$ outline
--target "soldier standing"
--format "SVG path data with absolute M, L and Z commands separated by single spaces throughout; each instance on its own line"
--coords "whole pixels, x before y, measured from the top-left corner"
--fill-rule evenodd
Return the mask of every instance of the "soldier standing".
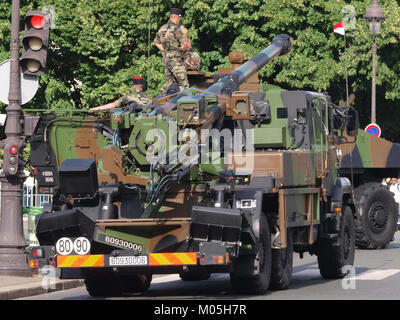
M 187 71 L 184 63 L 182 46 L 184 46 L 187 41 L 187 35 L 188 31 L 184 26 L 180 26 L 180 22 L 182 14 L 182 10 L 177 8 L 171 8 L 169 21 L 160 28 L 155 38 L 154 42 L 158 49 L 164 53 L 163 60 L 166 83 L 160 92 L 164 94 L 169 86 L 173 84 L 177 84 L 181 90 L 189 87 L 189 83 L 187 77 Z
M 128 93 L 119 99 L 115 101 L 108 104 L 96 107 L 89 109 L 89 111 L 109 110 L 110 109 L 123 106 L 131 103 L 135 103 L 139 105 L 146 106 L 151 105 L 152 101 L 151 97 L 143 92 L 144 81 L 143 78 L 144 77 L 136 76 L 132 78 L 133 90 L 132 92 Z

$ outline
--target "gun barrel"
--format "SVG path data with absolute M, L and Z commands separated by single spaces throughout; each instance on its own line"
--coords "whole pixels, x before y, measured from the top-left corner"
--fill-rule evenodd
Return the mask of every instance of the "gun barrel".
M 292 46 L 290 36 L 286 34 L 281 34 L 274 37 L 271 44 L 251 59 L 235 70 L 230 74 L 237 76 L 239 86 L 243 83 L 248 79 L 254 74 L 260 70 L 268 63 L 278 56 L 287 54 L 290 50 Z M 208 88 L 207 91 L 208 92 L 216 94 L 221 94 L 223 88 L 228 87 L 231 82 L 233 81 L 231 76 L 229 75 L 219 81 Z

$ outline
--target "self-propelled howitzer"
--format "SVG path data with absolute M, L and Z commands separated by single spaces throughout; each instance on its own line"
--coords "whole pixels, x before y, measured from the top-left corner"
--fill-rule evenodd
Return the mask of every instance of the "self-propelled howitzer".
M 327 95 L 305 91 L 239 91 L 240 85 L 274 58 L 289 52 L 291 45 L 289 35 L 279 35 L 263 51 L 231 73 L 213 76 L 215 83 L 206 90 L 193 88 L 159 99 L 151 107 L 129 106 L 94 115 L 62 117 L 41 116 L 33 127 L 30 164 L 36 168 L 39 186 L 53 187 L 57 191 L 48 210 L 37 219 L 36 234 L 41 245 L 43 257 L 32 254 L 32 263 L 54 263 L 64 270 L 80 270 L 90 294 L 94 296 L 115 295 L 125 292 L 145 291 L 150 285 L 152 273 L 179 273 L 183 280 L 196 280 L 208 278 L 212 272 L 230 273 L 233 288 L 238 292 L 261 293 L 269 288 L 282 289 L 290 286 L 293 252 L 317 254 L 321 274 L 326 278 L 337 278 L 345 276 L 344 265 L 352 265 L 354 258 L 354 210 L 349 179 L 337 177 L 336 143 L 338 130 L 345 128 L 350 136 L 356 119 L 342 114 L 340 129 L 335 120 L 338 116 Z

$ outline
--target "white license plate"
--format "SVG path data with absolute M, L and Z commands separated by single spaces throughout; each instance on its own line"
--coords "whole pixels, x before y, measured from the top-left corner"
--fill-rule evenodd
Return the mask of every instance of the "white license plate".
M 109 265 L 112 266 L 134 266 L 147 265 L 148 263 L 148 257 L 146 256 L 126 256 L 122 257 L 110 257 L 109 260 Z

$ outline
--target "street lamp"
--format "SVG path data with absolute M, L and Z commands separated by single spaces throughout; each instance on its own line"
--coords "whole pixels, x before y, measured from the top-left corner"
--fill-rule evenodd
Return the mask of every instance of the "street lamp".
M 372 53 L 372 86 L 371 109 L 371 123 L 376 123 L 376 56 L 377 52 L 376 37 L 377 34 L 380 30 L 382 22 L 385 20 L 384 10 L 379 7 L 378 0 L 373 0 L 371 7 L 366 10 L 365 18 L 369 24 L 370 30 L 373 36 Z

